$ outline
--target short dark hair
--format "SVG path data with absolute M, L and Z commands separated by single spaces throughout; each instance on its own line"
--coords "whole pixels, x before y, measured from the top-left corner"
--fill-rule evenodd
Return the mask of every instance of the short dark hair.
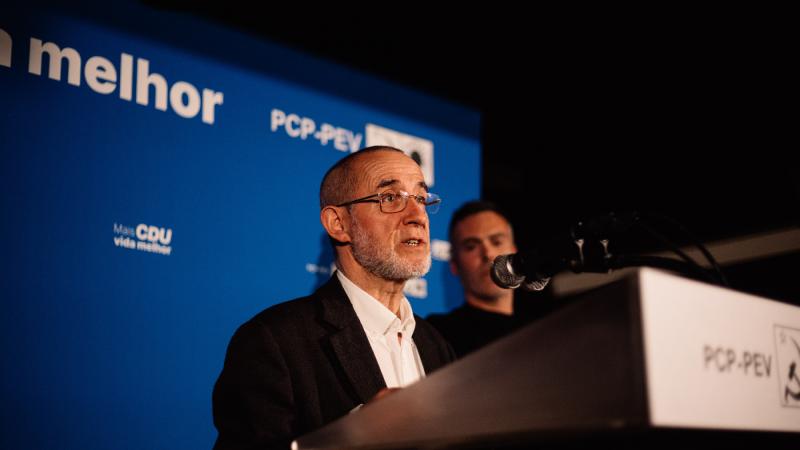
M 461 222 L 471 216 L 482 212 L 489 211 L 496 213 L 509 223 L 513 231 L 513 227 L 507 215 L 495 204 L 488 201 L 478 200 L 474 200 L 462 204 L 454 213 L 449 224 L 448 233 L 448 238 L 452 246 L 457 244 L 454 241 L 454 231 L 456 226 Z
M 336 162 L 326 173 L 323 178 L 320 186 L 319 199 L 321 209 L 329 205 L 337 205 L 349 201 L 354 194 L 355 187 L 359 185 L 364 178 L 366 174 L 353 170 L 356 159 L 368 154 L 380 151 L 393 151 L 405 154 L 402 150 L 393 147 L 385 146 L 371 146 L 350 154 Z

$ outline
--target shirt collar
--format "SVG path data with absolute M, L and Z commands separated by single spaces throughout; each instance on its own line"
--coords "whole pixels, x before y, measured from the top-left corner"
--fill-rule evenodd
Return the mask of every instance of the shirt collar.
M 404 295 L 401 301 L 399 310 L 400 318 L 381 303 L 346 277 L 341 271 L 337 269 L 336 274 L 355 311 L 358 318 L 365 330 L 382 335 L 400 332 L 407 336 L 412 336 L 415 328 L 415 320 L 410 303 Z

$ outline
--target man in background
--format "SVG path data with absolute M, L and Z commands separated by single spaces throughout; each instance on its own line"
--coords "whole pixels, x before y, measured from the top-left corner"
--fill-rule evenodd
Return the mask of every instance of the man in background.
M 451 245 L 450 269 L 453 274 L 459 277 L 465 296 L 463 305 L 447 314 L 428 316 L 427 321 L 436 327 L 452 345 L 459 357 L 474 351 L 492 341 L 508 334 L 550 311 L 551 303 L 542 298 L 528 298 L 515 300 L 515 291 L 499 287 L 489 276 L 493 261 L 498 256 L 517 252 L 512 226 L 506 216 L 492 203 L 483 201 L 472 201 L 463 205 L 454 213 L 449 226 L 449 238 Z M 531 295 L 542 297 L 541 293 Z

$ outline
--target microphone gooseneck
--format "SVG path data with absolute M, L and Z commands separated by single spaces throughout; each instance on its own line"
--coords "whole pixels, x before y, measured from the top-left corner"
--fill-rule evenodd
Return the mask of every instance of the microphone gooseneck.
M 714 271 L 710 272 L 700 265 L 654 228 L 645 223 L 641 213 L 611 214 L 580 222 L 573 226 L 568 234 L 556 236 L 537 247 L 533 247 L 526 252 L 496 256 L 490 271 L 491 277 L 499 287 L 514 289 L 521 287 L 526 290 L 540 291 L 546 287 L 551 277 L 567 269 L 575 273 L 591 272 L 596 273 L 607 273 L 619 268 L 638 266 L 650 266 L 684 274 L 689 277 L 727 285 L 727 281 L 719 266 L 708 251 L 698 240 L 694 239 L 695 243 L 707 258 Z M 627 233 L 637 228 L 656 238 L 682 259 L 676 259 L 659 256 L 616 254 L 610 252 L 610 237 Z M 678 225 L 680 230 L 688 234 L 682 226 Z

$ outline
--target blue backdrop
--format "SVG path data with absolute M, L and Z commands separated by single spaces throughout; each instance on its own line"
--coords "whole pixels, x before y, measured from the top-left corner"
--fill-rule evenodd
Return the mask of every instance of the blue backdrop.
M 0 7 L 0 197 L 3 244 L 0 260 L 2 273 L 0 449 L 189 449 L 210 448 L 216 435 L 211 418 L 210 392 L 221 368 L 227 342 L 237 326 L 268 305 L 308 294 L 330 275 L 332 256 L 318 217 L 318 185 L 326 169 L 352 150 L 386 142 L 416 154 L 434 191 L 445 199 L 440 213 L 432 217 L 434 263 L 430 274 L 406 287 L 416 313 L 422 315 L 451 308 L 461 300 L 456 281 L 447 271 L 447 220 L 458 205 L 480 194 L 479 114 L 192 18 L 122 2 L 109 11 L 107 6 L 26 10 L 18 5 Z

